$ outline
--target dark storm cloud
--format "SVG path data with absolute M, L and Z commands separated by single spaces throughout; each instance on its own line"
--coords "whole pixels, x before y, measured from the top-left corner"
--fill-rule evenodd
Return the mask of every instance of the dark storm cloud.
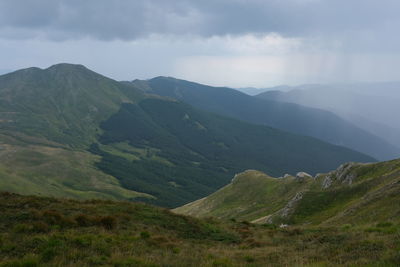
M 241 0 L 84 0 L 0 0 L 0 30 L 18 30 L 22 34 L 29 32 L 29 38 L 33 32 L 39 36 L 44 36 L 50 39 L 73 39 L 85 37 L 104 40 L 113 39 L 130 40 L 154 34 L 171 34 L 176 35 L 187 34 L 205 36 L 233 34 L 276 32 L 286 36 L 332 35 L 347 33 L 365 35 L 369 38 L 374 34 L 396 35 L 397 28 L 400 24 L 398 13 L 400 6 L 400 1 L 394 0 Z

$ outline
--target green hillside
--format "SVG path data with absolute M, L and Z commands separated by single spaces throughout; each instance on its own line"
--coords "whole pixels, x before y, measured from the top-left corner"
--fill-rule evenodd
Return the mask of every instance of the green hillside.
M 383 222 L 400 223 L 400 217 L 400 160 L 395 160 L 386 162 L 370 164 L 351 163 L 340 166 L 337 170 L 324 174 L 320 174 L 315 177 L 297 177 L 273 178 L 257 171 L 247 171 L 236 176 L 231 183 L 208 197 L 199 200 L 176 209 L 175 212 L 201 217 L 214 216 L 227 219 L 232 218 L 239 220 L 247 220 L 259 223 L 275 223 L 317 225 L 340 225 L 344 224 L 361 225 Z
M 101 160 L 99 156 L 94 155 L 83 150 L 96 140 L 101 131 L 99 126 L 100 122 L 104 120 L 117 111 L 122 102 L 132 102 L 128 97 L 121 93 L 121 85 L 117 82 L 93 72 L 80 65 L 58 64 L 47 69 L 31 68 L 0 76 L 0 189 L 25 194 L 29 194 L 86 199 L 91 198 L 124 199 L 132 199 L 138 197 L 147 198 L 151 196 L 123 188 L 117 179 L 98 170 L 94 165 Z M 132 89 L 132 95 L 136 90 Z
M 47 69 L 31 68 L 0 76 L 0 129 L 3 133 L 18 131 L 30 136 L 42 137 L 55 142 L 81 148 L 89 145 L 94 142 L 99 131 L 98 125 L 112 114 L 118 111 L 120 104 L 124 102 L 131 102 L 133 97 L 129 98 L 121 92 L 122 84 L 91 71 L 81 65 L 63 64 L 58 64 Z
M 94 155 L 84 151 L 75 151 L 68 149 L 47 145 L 28 144 L 9 137 L 0 135 L 0 190 L 25 194 L 85 199 L 94 198 L 117 199 L 131 199 L 139 197 L 149 198 L 149 195 L 122 188 L 119 181 L 115 178 L 100 171 L 94 167 L 95 163 L 101 161 L 100 157 Z
M 371 162 L 374 158 L 345 148 L 331 145 L 312 138 L 291 134 L 264 126 L 254 125 L 198 110 L 186 104 L 159 96 L 147 94 L 130 83 L 118 82 L 91 71 L 81 65 L 59 64 L 46 69 L 31 68 L 0 76 L 0 132 L 3 157 L 0 167 L 2 178 L 2 188 L 16 193 L 81 198 L 85 199 L 94 197 L 118 199 L 141 200 L 164 206 L 175 207 L 205 196 L 226 185 L 234 174 L 250 168 L 264 171 L 274 175 L 303 170 L 312 173 L 327 171 L 346 161 Z
M 356 227 L 346 226 L 315 227 L 311 226 L 278 228 L 272 225 L 254 225 L 244 222 L 221 221 L 216 219 L 198 219 L 175 214 L 167 210 L 137 203 L 93 200 L 78 201 L 0 193 L 0 267 L 17 266 L 117 266 L 210 266 L 349 266 L 398 266 L 400 242 L 399 236 L 400 224 L 385 222 Z
M 136 80 L 131 83 L 146 92 L 177 99 L 203 110 L 257 124 L 265 125 L 286 131 L 307 136 L 311 136 L 332 144 L 344 146 L 369 155 L 380 160 L 387 160 L 397 158 L 400 154 L 400 149 L 395 147 L 384 140 L 366 131 L 359 128 L 331 112 L 321 109 L 307 107 L 292 103 L 288 103 L 254 97 L 245 94 L 230 88 L 222 87 L 213 87 L 187 81 L 166 77 L 158 77 L 145 81 Z

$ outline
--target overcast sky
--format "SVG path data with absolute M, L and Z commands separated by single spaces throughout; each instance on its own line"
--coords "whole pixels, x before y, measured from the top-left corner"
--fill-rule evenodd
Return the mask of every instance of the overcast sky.
M 0 0 L 0 73 L 32 66 L 45 67 L 62 62 L 79 63 L 107 76 L 120 80 L 145 79 L 160 75 L 176 77 L 214 85 L 267 87 L 282 84 L 323 83 L 336 82 L 400 80 L 400 0 L 129 0 Z

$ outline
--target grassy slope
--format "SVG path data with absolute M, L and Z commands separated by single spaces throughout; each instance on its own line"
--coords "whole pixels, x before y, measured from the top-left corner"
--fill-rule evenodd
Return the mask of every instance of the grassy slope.
M 319 175 L 315 180 L 308 178 L 300 181 L 291 177 L 280 179 L 273 179 L 254 171 L 241 174 L 229 185 L 208 197 L 176 209 L 176 212 L 204 217 L 212 215 L 223 218 L 231 218 L 251 220 L 271 215 L 260 222 L 271 221 L 276 223 L 338 225 L 349 223 L 355 225 L 361 225 L 384 221 L 400 222 L 400 170 L 400 160 L 371 164 L 354 164 L 346 165 L 331 173 Z M 302 197 L 296 201 L 292 201 L 297 192 L 302 192 Z M 322 186 L 331 180 L 330 186 L 326 187 Z M 286 206 L 287 215 L 281 215 Z M 293 204 L 288 206 L 289 201 Z
M 387 221 L 400 222 L 400 204 L 400 159 L 391 161 L 373 164 L 353 166 L 346 175 L 355 177 L 351 185 L 348 185 L 342 181 L 334 180 L 333 185 L 327 189 L 321 191 L 316 188 L 312 188 L 307 196 L 306 194 L 290 219 L 297 223 L 305 223 L 309 221 L 329 225 L 342 223 L 359 224 L 365 224 L 382 221 Z M 318 199 L 324 204 L 322 208 L 315 205 Z M 322 176 L 315 182 L 320 184 L 327 176 Z
M 122 102 L 132 102 L 134 97 L 124 95 L 120 90 L 127 86 L 93 72 L 80 65 L 58 64 L 47 69 L 29 68 L 0 76 L 0 119 L 1 131 L 16 131 L 32 136 L 42 137 L 59 143 L 82 148 L 86 147 L 96 141 L 96 136 L 100 133 L 99 124 L 117 111 Z M 132 87 L 131 94 L 135 92 Z
M 245 223 L 225 222 L 213 219 L 202 220 L 174 214 L 166 210 L 142 204 L 94 200 L 82 202 L 38 197 L 26 197 L 0 192 L 0 266 L 230 266 L 396 266 L 400 260 L 400 225 L 387 223 L 375 225 L 371 227 L 346 228 L 324 227 L 290 227 L 282 229 Z
M 270 214 L 275 212 L 284 206 L 298 191 L 308 187 L 311 181 L 299 182 L 292 177 L 280 179 L 273 178 L 259 171 L 249 170 L 235 176 L 231 183 L 207 197 L 185 205 L 174 210 L 175 212 L 199 217 L 213 216 L 221 218 L 232 218 L 242 220 L 247 220 L 251 221 L 257 219 L 265 214 Z
M 51 146 L 24 144 L 8 138 L 6 143 L 2 142 L 5 139 L 0 137 L 0 189 L 4 191 L 14 192 L 22 194 L 30 194 L 84 199 L 95 198 L 118 199 L 131 199 L 137 197 L 151 197 L 148 195 L 144 194 L 122 188 L 116 178 L 103 173 L 94 167 L 94 164 L 100 160 L 99 157 L 83 151 L 75 151 L 63 148 Z

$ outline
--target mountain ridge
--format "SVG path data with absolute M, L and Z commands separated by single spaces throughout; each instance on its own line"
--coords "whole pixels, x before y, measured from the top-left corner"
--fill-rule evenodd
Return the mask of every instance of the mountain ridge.
M 400 131 L 400 126 L 395 114 L 400 112 L 397 104 L 400 100 L 400 82 L 390 82 L 382 83 L 371 83 L 327 85 L 318 84 L 289 87 L 287 92 L 279 91 L 267 91 L 256 96 L 260 98 L 273 100 L 283 102 L 295 103 L 311 107 L 329 110 L 334 113 L 363 129 L 368 131 L 392 144 L 398 148 L 400 147 L 399 137 Z
M 252 170 L 238 174 L 232 182 L 223 188 L 209 196 L 175 209 L 174 212 L 199 217 L 214 216 L 225 219 L 248 220 L 258 224 L 272 223 L 276 224 L 317 225 L 323 225 L 327 226 L 347 223 L 359 225 L 379 221 L 399 221 L 400 208 L 397 206 L 400 189 L 400 159 L 385 162 L 364 164 L 358 163 L 347 163 L 340 166 L 335 170 L 331 172 L 310 177 L 297 175 L 273 178 L 261 172 Z
M 376 158 L 381 159 L 389 159 L 393 158 L 400 153 L 397 149 L 385 141 L 361 129 L 342 119 L 334 113 L 318 109 L 302 106 L 292 103 L 285 103 L 253 97 L 227 87 L 213 87 L 168 77 L 158 77 L 145 81 L 134 81 L 131 83 L 139 89 L 145 87 L 143 90 L 147 93 L 151 93 L 174 98 L 187 103 L 203 110 L 234 118 L 256 124 L 266 125 L 278 129 L 303 135 L 311 136 L 336 145 L 341 145 L 371 155 Z

